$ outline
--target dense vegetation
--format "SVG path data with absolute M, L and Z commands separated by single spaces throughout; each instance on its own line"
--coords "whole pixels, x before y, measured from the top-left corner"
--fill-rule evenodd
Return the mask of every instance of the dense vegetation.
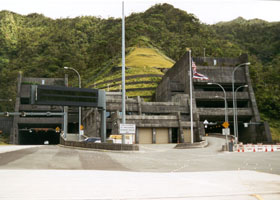
M 265 21 L 257 19 L 251 20 L 246 20 L 240 17 L 230 22 L 219 23 L 213 26 L 219 36 L 224 39 L 229 40 L 240 46 L 240 47 L 248 52 L 252 66 L 250 69 L 251 77 L 253 79 L 254 89 L 256 95 L 258 106 L 262 116 L 262 118 L 269 121 L 272 128 L 272 133 L 280 142 L 280 137 L 275 135 L 280 132 L 280 58 L 280 22 L 274 23 L 269 23 Z
M 113 66 L 119 66 L 121 55 L 121 19 L 103 19 L 95 17 L 79 17 L 53 20 L 37 14 L 32 14 L 25 16 L 6 11 L 0 11 L 0 98 L 15 98 L 15 81 L 19 70 L 26 76 L 55 77 L 63 77 L 65 72 L 63 66 L 75 67 L 81 74 L 84 87 L 103 78 L 105 74 L 109 73 Z M 149 39 L 151 44 L 162 52 L 168 57 L 176 61 L 181 57 L 187 47 L 191 48 L 194 56 L 202 56 L 205 47 L 207 56 L 236 57 L 245 52 L 249 54 L 251 64 L 250 71 L 254 84 L 258 105 L 263 117 L 267 119 L 272 119 L 274 125 L 279 124 L 280 114 L 280 94 L 279 90 L 280 72 L 280 23 L 270 23 L 260 20 L 246 20 L 239 18 L 231 22 L 221 23 L 211 26 L 202 23 L 193 15 L 167 4 L 158 4 L 142 13 L 134 13 L 126 18 L 126 47 L 135 47 L 139 42 L 139 38 L 144 37 Z M 0 102 L 0 111 L 13 110 L 13 103 L 5 102 Z M 72 86 L 77 86 L 77 78 L 74 73 L 69 72 Z

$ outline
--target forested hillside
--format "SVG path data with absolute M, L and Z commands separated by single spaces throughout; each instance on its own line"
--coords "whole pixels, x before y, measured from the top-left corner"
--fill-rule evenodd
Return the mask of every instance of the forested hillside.
M 25 76 L 56 77 L 63 77 L 65 72 L 63 66 L 73 67 L 81 73 L 83 87 L 93 82 L 100 81 L 115 66 L 119 66 L 121 55 L 121 19 L 103 19 L 95 17 L 83 17 L 60 19 L 55 20 L 36 14 L 24 16 L 7 11 L 0 11 L 0 98 L 15 98 L 15 82 L 18 72 L 22 71 Z M 264 117 L 273 119 L 277 122 L 280 118 L 280 95 L 279 91 L 280 71 L 280 23 L 270 23 L 260 20 L 246 20 L 239 18 L 231 22 L 221 23 L 212 26 L 201 23 L 195 16 L 175 8 L 168 4 L 158 4 L 142 13 L 134 13 L 126 18 L 126 47 L 136 47 L 141 37 L 147 38 L 151 44 L 167 56 L 176 61 L 182 56 L 186 48 L 191 48 L 194 56 L 202 56 L 204 47 L 206 51 L 206 56 L 237 57 L 242 53 L 248 53 L 251 64 L 250 70 L 254 83 L 259 108 Z M 13 110 L 13 103 L 5 102 L 0 102 L 0 111 Z M 77 80 L 75 74 L 70 73 L 71 86 L 77 86 Z
M 277 127 L 279 133 L 280 121 L 280 33 L 280 22 L 274 23 L 269 23 L 265 21 L 257 19 L 251 20 L 246 20 L 240 17 L 235 20 L 228 22 L 219 23 L 213 26 L 214 29 L 218 35 L 224 39 L 229 40 L 237 44 L 243 49 L 244 49 L 249 53 L 252 64 L 250 71 L 254 84 L 254 90 L 256 95 L 258 106 L 263 118 L 269 121 L 272 127 Z M 274 135 L 277 129 L 272 129 Z

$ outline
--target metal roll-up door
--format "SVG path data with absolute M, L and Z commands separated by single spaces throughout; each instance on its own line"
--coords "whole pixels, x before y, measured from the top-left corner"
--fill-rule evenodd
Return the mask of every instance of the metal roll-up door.
M 139 144 L 152 144 L 152 129 L 150 128 L 139 128 L 138 132 L 139 136 Z
M 168 142 L 168 128 L 157 128 L 156 131 L 156 144 L 167 144 Z
M 189 129 L 183 129 L 184 141 L 186 143 L 191 143 L 191 130 Z

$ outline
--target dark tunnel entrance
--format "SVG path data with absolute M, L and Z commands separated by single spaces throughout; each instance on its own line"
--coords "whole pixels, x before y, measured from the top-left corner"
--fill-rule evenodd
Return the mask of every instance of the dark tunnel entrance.
M 253 129 L 253 126 L 249 127 L 244 127 L 244 122 L 248 122 L 252 119 L 251 118 L 250 116 L 239 116 L 238 121 L 238 141 L 241 142 L 245 143 L 252 142 L 252 139 L 256 133 L 256 129 Z M 209 123 L 206 127 L 204 123 L 204 126 L 205 134 L 210 135 L 218 134 L 222 134 L 223 132 L 224 127 L 223 126 L 224 120 L 223 116 L 217 116 L 211 117 L 207 116 L 203 116 L 200 118 L 204 121 L 200 121 L 203 123 L 206 119 Z M 232 116 L 230 116 L 229 119 L 229 123 L 230 135 L 234 136 L 234 127 L 232 119 Z
M 212 125 L 207 125 L 207 127 L 205 127 L 205 133 L 209 135 L 214 134 L 222 134 L 224 127 L 221 125 L 225 122 L 223 121 L 218 121 L 220 122 L 216 122 Z M 230 126 L 229 126 L 230 129 L 234 128 Z M 230 130 L 231 133 L 234 131 Z M 232 123 L 230 122 L 229 122 L 230 124 Z
M 61 125 L 52 125 L 52 127 L 43 127 L 45 128 L 40 127 L 36 126 L 38 127 L 31 126 L 33 127 L 19 127 L 19 138 L 18 143 L 21 145 L 37 145 L 50 144 L 52 145 L 59 144 L 60 136 L 60 132 L 56 132 L 55 128 L 58 127 L 61 129 Z

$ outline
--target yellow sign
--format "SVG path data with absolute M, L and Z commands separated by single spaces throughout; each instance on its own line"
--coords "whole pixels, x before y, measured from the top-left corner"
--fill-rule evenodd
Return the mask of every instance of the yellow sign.
M 225 128 L 228 128 L 229 127 L 229 123 L 227 122 L 225 122 L 221 125 Z
M 55 129 L 58 134 L 60 132 L 60 128 L 59 127 L 55 127 L 57 128 Z
M 84 130 L 84 126 L 82 125 L 80 125 L 80 130 Z

